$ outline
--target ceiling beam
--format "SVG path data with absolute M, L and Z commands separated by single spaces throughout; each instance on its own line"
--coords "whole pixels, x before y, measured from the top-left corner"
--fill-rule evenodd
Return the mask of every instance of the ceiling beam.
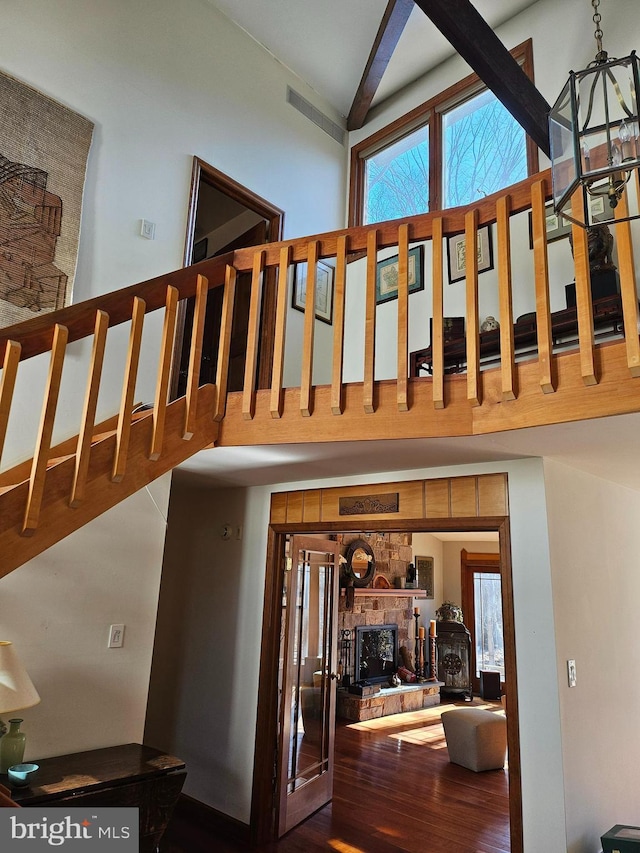
M 380 82 L 415 4 L 413 0 L 389 0 L 368 59 L 366 66 L 347 119 L 347 127 L 349 131 L 359 129 L 364 125 L 367 114 Z
M 503 104 L 545 154 L 550 155 L 548 122 L 549 104 L 469 0 L 413 0 L 421 9 L 487 86 Z

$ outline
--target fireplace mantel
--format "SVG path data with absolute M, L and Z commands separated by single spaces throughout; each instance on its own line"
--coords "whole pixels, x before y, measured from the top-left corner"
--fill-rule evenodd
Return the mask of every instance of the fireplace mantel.
M 369 587 L 365 588 L 354 588 L 355 597 L 362 596 L 384 596 L 409 597 L 426 598 L 426 590 L 420 589 L 395 589 L 397 588 L 381 589 Z M 341 591 L 341 595 L 346 595 L 344 587 Z

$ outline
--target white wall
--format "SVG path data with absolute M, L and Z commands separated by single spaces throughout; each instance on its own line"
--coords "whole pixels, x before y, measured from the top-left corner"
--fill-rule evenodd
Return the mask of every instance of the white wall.
M 540 660 L 555 660 L 554 634 L 542 461 L 531 459 L 506 463 L 384 473 L 239 490 L 181 491 L 175 525 L 172 505 L 169 542 L 197 541 L 194 547 L 184 544 L 179 553 L 169 549 L 163 584 L 163 599 L 171 600 L 175 588 L 187 603 L 175 605 L 190 617 L 183 623 L 168 604 L 168 615 L 159 617 L 159 639 L 182 623 L 188 632 L 178 636 L 176 678 L 159 676 L 155 729 L 160 747 L 177 750 L 189 763 L 191 779 L 186 790 L 193 796 L 242 821 L 249 821 L 255 731 L 252 725 L 257 700 L 261 618 L 270 494 L 276 491 L 506 471 L 509 478 L 517 663 L 518 667 L 525 850 L 565 853 L 565 827 L 557 677 L 554 666 L 540 667 Z M 217 535 L 222 523 L 244 524 L 243 544 L 221 542 Z M 229 632 L 223 648 L 218 645 L 219 623 Z M 156 655 L 157 667 L 164 667 L 163 644 Z
M 413 603 L 420 607 L 421 624 L 428 626 L 429 621 L 436 618 L 435 611 L 442 601 L 443 589 L 443 542 L 434 535 L 427 533 L 413 533 L 412 538 L 412 548 L 414 557 L 419 556 L 428 556 L 434 558 L 434 599 L 415 599 Z
M 0 638 L 12 641 L 41 698 L 40 704 L 19 713 L 27 736 L 26 759 L 33 759 L 130 742 L 142 742 L 170 484 L 170 473 L 137 493 L 1 580 Z M 110 624 L 126 624 L 123 648 L 107 649 Z
M 443 565 L 444 591 L 442 600 L 448 600 L 462 606 L 461 578 L 461 552 L 463 548 L 468 552 L 475 553 L 499 553 L 498 541 L 493 542 L 480 540 L 471 542 L 467 541 L 463 542 L 448 541 L 444 542 Z
M 75 303 L 174 270 L 182 265 L 193 155 L 199 157 L 285 211 L 285 237 L 302 236 L 342 226 L 347 150 L 285 102 L 288 84 L 336 121 L 333 109 L 261 47 L 204 0 L 161 0 L 131 3 L 126 0 L 7 0 L 2 7 L 3 48 L 0 69 L 58 100 L 96 123 L 85 187 L 79 256 L 73 299 Z M 39 366 L 21 368 L 4 463 L 14 463 L 30 455 L 34 433 L 33 388 L 46 369 L 46 359 Z M 61 407 L 66 416 L 56 424 L 56 438 L 74 434 L 69 421 L 79 416 L 86 375 L 86 361 L 74 356 L 65 367 Z M 99 407 L 101 417 L 112 415 L 118 406 L 127 328 L 111 334 L 118 341 L 108 349 Z M 152 400 L 160 318 L 148 319 L 149 345 L 144 347 L 136 400 Z M 150 242 L 139 235 L 141 217 L 156 222 L 156 239 Z M 302 315 L 291 310 L 293 328 Z M 73 355 L 90 350 L 78 343 Z
M 640 703 L 640 651 L 637 628 L 640 605 L 640 577 L 637 567 L 640 544 L 640 494 L 553 461 L 544 461 L 554 602 L 558 680 L 561 715 L 568 853 L 597 853 L 601 848 L 599 837 L 616 823 L 638 825 L 637 792 L 640 786 L 640 745 L 637 732 L 637 709 Z M 577 687 L 568 688 L 567 662 L 571 658 L 577 662 Z

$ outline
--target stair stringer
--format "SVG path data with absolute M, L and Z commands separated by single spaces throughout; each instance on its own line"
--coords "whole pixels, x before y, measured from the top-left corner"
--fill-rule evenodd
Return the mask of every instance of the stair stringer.
M 5 488 L 0 495 L 0 578 L 5 576 L 190 457 L 215 442 L 220 425 L 212 419 L 217 392 L 215 385 L 205 385 L 198 389 L 197 414 L 192 437 L 188 441 L 182 438 L 185 423 L 186 399 L 182 397 L 167 406 L 162 454 L 155 462 L 149 459 L 153 427 L 153 411 L 132 423 L 124 478 L 118 482 L 111 479 L 117 440 L 115 432 L 100 437 L 92 446 L 84 498 L 78 506 L 70 507 L 70 498 L 75 469 L 75 453 L 55 460 L 47 470 L 44 491 L 37 528 L 25 536 L 22 532 L 29 491 L 29 479 Z

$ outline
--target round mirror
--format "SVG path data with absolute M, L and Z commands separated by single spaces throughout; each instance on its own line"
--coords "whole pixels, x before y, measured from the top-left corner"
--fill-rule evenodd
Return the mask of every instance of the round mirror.
M 360 587 L 367 586 L 371 581 L 374 575 L 375 567 L 375 559 L 369 543 L 362 539 L 356 539 L 347 547 L 345 572 L 348 580 L 352 580 L 355 586 Z

